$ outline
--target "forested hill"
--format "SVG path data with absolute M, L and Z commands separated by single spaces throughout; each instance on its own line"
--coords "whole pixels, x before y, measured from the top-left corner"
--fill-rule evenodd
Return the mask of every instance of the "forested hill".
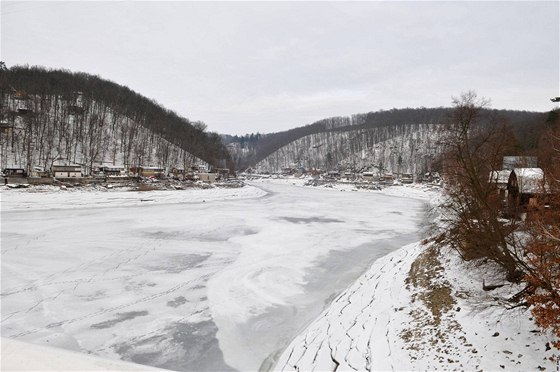
M 163 107 L 158 103 L 139 94 L 127 87 L 86 73 L 24 66 L 15 66 L 7 69 L 3 65 L 0 74 L 0 97 L 2 166 L 36 166 L 47 167 L 58 158 L 90 167 L 96 163 L 111 162 L 121 166 L 143 165 L 148 166 L 182 166 L 201 161 L 217 166 L 232 166 L 229 154 L 218 133 L 206 133 L 204 123 L 190 121 Z
M 310 160 L 305 165 L 333 163 L 332 159 L 321 159 L 322 155 L 331 157 L 343 147 L 347 150 L 342 152 L 344 156 L 361 156 L 356 151 L 362 152 L 372 147 L 375 141 L 384 141 L 403 134 L 403 130 L 409 133 L 418 129 L 425 131 L 433 129 L 438 132 L 437 124 L 449 123 L 451 108 L 414 108 L 394 109 L 353 115 L 349 117 L 334 117 L 318 121 L 312 124 L 280 132 L 268 134 L 254 134 L 243 136 L 224 136 L 224 141 L 228 146 L 234 162 L 239 169 L 269 162 L 271 158 L 282 158 L 269 170 L 273 171 L 282 166 L 289 166 L 288 162 L 300 162 L 305 158 Z M 527 150 L 535 148 L 539 131 L 535 126 L 542 125 L 544 114 L 524 111 L 496 110 L 488 110 L 507 121 L 521 148 Z M 361 141 L 363 137 L 363 145 L 355 146 L 356 141 Z M 434 136 L 427 136 L 435 140 Z M 417 146 L 424 146 L 421 142 Z M 424 125 L 436 125 L 432 127 Z

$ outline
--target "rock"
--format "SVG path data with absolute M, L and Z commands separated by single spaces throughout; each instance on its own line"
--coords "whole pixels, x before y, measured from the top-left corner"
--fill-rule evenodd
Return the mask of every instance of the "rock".
M 498 337 L 499 336 L 499 332 L 495 332 L 492 336 L 493 337 Z

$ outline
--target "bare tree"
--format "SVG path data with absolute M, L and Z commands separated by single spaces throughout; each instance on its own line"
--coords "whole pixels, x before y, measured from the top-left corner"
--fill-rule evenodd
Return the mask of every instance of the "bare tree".
M 526 264 L 523 258 L 523 248 L 513 232 L 518 228 L 518 221 L 501 219 L 501 200 L 496 184 L 489 181 L 490 172 L 500 169 L 502 160 L 511 142 L 504 122 L 486 109 L 488 101 L 478 98 L 475 92 L 469 92 L 453 100 L 454 108 L 449 125 L 447 138 L 445 139 L 446 153 L 443 160 L 444 171 L 449 183 L 446 189 L 446 202 L 442 205 L 449 219 L 449 226 L 447 231 L 439 237 L 439 241 L 456 249 L 465 260 L 486 258 L 498 264 L 505 272 L 509 281 L 521 281 Z

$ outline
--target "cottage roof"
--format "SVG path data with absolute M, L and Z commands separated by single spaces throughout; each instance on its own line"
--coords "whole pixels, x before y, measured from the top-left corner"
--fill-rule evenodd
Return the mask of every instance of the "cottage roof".
M 507 184 L 510 176 L 511 172 L 510 170 L 502 170 L 498 171 L 491 171 L 489 177 L 489 182 L 494 182 L 498 184 Z
M 538 168 L 516 168 L 512 170 L 512 174 L 517 178 L 517 184 L 519 188 L 519 193 L 537 193 L 543 190 L 544 182 L 544 173 L 542 169 Z
M 81 166 L 79 165 L 61 165 L 53 164 L 51 169 L 53 170 L 51 171 L 81 171 Z
M 502 168 L 510 171 L 516 168 L 524 168 L 522 167 L 531 168 L 537 168 L 537 157 L 523 156 L 503 156 L 503 164 Z

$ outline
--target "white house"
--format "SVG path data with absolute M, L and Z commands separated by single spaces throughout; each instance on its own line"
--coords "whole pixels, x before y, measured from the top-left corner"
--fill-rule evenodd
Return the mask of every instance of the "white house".
M 82 167 L 78 165 L 53 165 L 51 169 L 52 174 L 56 178 L 69 178 L 82 177 Z

